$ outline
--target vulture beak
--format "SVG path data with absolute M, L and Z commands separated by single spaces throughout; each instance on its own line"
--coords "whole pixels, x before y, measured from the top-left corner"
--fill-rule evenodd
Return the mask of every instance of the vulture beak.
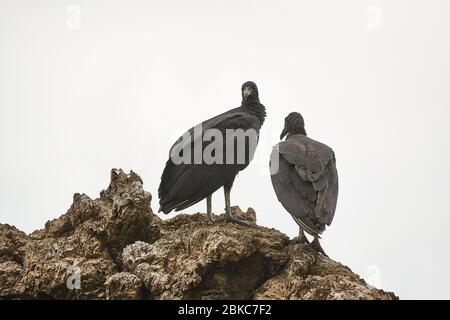
M 283 139 L 286 135 L 288 132 L 287 128 L 285 127 L 282 132 L 280 136 L 280 140 L 284 140 Z
M 253 89 L 250 87 L 244 87 L 243 92 L 243 96 L 245 100 L 248 96 L 253 95 Z

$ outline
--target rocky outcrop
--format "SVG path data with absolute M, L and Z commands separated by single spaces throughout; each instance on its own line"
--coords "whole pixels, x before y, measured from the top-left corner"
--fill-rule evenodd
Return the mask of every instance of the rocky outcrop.
M 370 287 L 357 275 L 341 264 L 318 254 L 307 246 L 294 243 L 278 231 L 256 225 L 256 215 L 252 208 L 243 213 L 238 207 L 233 207 L 233 213 L 246 219 L 254 226 L 248 227 L 225 222 L 221 215 L 217 216 L 215 223 L 209 224 L 206 215 L 198 213 L 191 215 L 181 214 L 169 220 L 162 220 L 151 211 L 151 195 L 144 190 L 141 178 L 133 172 L 127 173 L 114 169 L 111 173 L 111 182 L 108 188 L 100 193 L 100 198 L 93 200 L 83 194 L 75 194 L 73 204 L 66 214 L 45 224 L 45 228 L 28 235 L 7 224 L 0 224 L 0 298 L 13 298 L 30 299 L 41 298 L 64 299 L 396 299 L 396 295 Z

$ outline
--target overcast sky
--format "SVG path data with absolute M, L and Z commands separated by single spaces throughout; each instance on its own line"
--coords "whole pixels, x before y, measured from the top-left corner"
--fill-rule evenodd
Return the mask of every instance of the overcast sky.
M 94 198 L 108 185 L 111 167 L 136 171 L 144 179 L 144 188 L 153 194 L 152 208 L 157 211 L 157 188 L 170 146 L 178 136 L 191 126 L 240 104 L 240 86 L 247 80 L 255 81 L 268 114 L 254 161 L 236 180 L 231 197 L 232 204 L 256 209 L 259 224 L 278 229 L 292 237 L 297 234 L 298 227 L 278 202 L 272 187 L 268 169 L 269 154 L 282 130 L 284 118 L 291 110 L 303 113 L 308 135 L 331 146 L 336 154 L 340 181 L 340 195 L 333 225 L 323 234 L 322 246 L 332 258 L 345 264 L 376 286 L 393 291 L 402 298 L 449 298 L 450 270 L 449 244 L 450 212 L 449 192 L 450 170 L 450 44 L 450 2 L 445 0 L 329 1 L 129 1 L 0 0 L 0 223 L 10 223 L 27 232 L 43 227 L 45 222 L 67 212 L 75 192 L 85 193 Z M 223 212 L 223 194 L 221 190 L 213 196 L 213 211 Z M 205 211 L 205 201 L 184 212 Z

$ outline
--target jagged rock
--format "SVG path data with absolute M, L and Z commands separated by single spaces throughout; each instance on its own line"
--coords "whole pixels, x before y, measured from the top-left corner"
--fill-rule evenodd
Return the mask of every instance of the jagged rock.
M 125 248 L 123 255 L 123 264 L 125 268 L 139 277 L 154 298 L 161 299 L 200 299 L 204 298 L 213 299 L 240 299 L 251 298 L 252 292 L 271 276 L 276 273 L 286 258 L 280 253 L 288 241 L 287 237 L 276 230 L 258 227 L 249 228 L 227 223 L 220 218 L 212 225 L 208 224 L 205 215 L 196 214 L 192 216 L 186 215 L 179 215 L 174 221 L 180 226 L 173 232 L 151 245 L 142 242 L 138 242 Z
M 21 279 L 23 274 L 23 270 L 22 266 L 23 262 L 24 248 L 28 240 L 28 236 L 14 227 L 6 224 L 0 224 L 0 297 L 17 296 L 23 292 L 16 285 Z
M 395 295 L 370 287 L 348 268 L 313 251 L 307 246 L 292 243 L 285 235 L 276 230 L 256 225 L 256 213 L 252 208 L 243 213 L 238 207 L 233 207 L 233 214 L 242 216 L 254 225 L 247 227 L 225 222 L 222 215 L 216 216 L 215 224 L 209 224 L 205 214 L 180 214 L 169 220 L 162 220 L 152 213 L 150 206 L 151 195 L 142 189 L 142 179 L 132 171 L 128 175 L 121 170 L 112 169 L 110 186 L 101 193 L 99 198 L 94 200 L 83 194 L 75 194 L 71 208 L 59 218 L 46 223 L 45 228 L 28 235 L 11 226 L 0 224 L 0 298 L 108 299 L 396 299 Z
M 106 295 L 107 299 L 112 300 L 122 300 L 131 299 L 135 300 L 139 299 L 144 298 L 144 290 L 142 282 L 136 275 L 129 273 L 125 272 L 121 272 L 113 275 L 109 277 L 105 284 L 106 286 Z
M 263 286 L 259 287 L 255 293 L 254 298 L 259 299 L 283 299 L 330 300 L 339 300 L 348 299 L 357 300 L 366 299 L 374 300 L 397 299 L 394 294 L 375 289 L 370 288 L 359 276 L 355 274 L 347 267 L 326 257 L 319 255 L 306 246 L 297 244 L 290 244 L 284 251 L 288 257 L 288 261 L 282 270 L 278 274 L 267 281 Z
M 123 252 L 123 265 L 125 269 L 139 277 L 153 298 L 158 299 L 394 299 L 395 295 L 380 290 L 369 288 L 365 282 L 348 268 L 330 259 L 318 254 L 307 246 L 293 243 L 283 234 L 276 230 L 257 226 L 250 228 L 224 222 L 221 216 L 214 225 L 208 224 L 205 215 L 179 215 L 173 219 L 164 222 L 169 225 L 176 224 L 179 228 L 152 244 L 137 242 L 126 247 Z M 239 208 L 233 207 L 234 214 L 246 216 Z M 253 215 L 253 210 L 246 214 Z
M 59 218 L 46 223 L 45 230 L 38 231 L 32 234 L 35 238 L 62 237 L 69 237 L 73 235 L 77 238 L 82 239 L 96 238 L 104 249 L 105 247 L 116 261 L 120 262 L 120 255 L 123 247 L 138 240 L 145 241 L 151 243 L 159 238 L 159 218 L 153 214 L 150 206 L 151 195 L 142 188 L 143 183 L 140 177 L 132 171 L 126 175 L 122 170 L 112 169 L 111 174 L 111 181 L 109 187 L 100 193 L 100 198 L 92 201 L 86 194 L 75 194 L 73 203 L 68 212 Z
M 40 240 L 31 240 L 26 246 L 23 265 L 24 273 L 23 277 L 18 284 L 22 289 L 24 296 L 32 298 L 53 298 L 57 299 L 74 298 L 105 298 L 104 283 L 107 277 L 117 271 L 117 269 L 106 248 L 102 246 L 100 242 L 94 238 L 86 238 L 74 236 L 61 238 L 47 238 Z M 79 280 L 79 287 L 75 282 Z
M 100 193 L 100 198 L 93 200 L 84 194 L 75 194 L 73 203 L 67 213 L 56 219 L 46 223 L 45 229 L 36 231 L 29 236 L 7 225 L 1 225 L 0 246 L 0 262 L 3 266 L 0 276 L 0 294 L 4 297 L 42 298 L 80 298 L 85 299 L 94 298 L 99 299 L 106 298 L 105 283 L 107 278 L 120 270 L 122 248 L 138 240 L 142 240 L 151 243 L 159 239 L 159 218 L 152 213 L 150 205 L 151 195 L 143 190 L 141 178 L 133 172 L 126 174 L 121 170 L 111 170 L 111 182 L 108 188 Z

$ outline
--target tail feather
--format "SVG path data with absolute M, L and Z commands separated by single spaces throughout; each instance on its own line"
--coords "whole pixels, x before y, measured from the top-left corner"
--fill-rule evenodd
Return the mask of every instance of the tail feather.
M 293 215 L 291 215 L 295 222 L 303 229 L 309 234 L 315 237 L 320 238 L 320 235 L 321 231 L 307 224 L 297 217 L 296 217 Z

